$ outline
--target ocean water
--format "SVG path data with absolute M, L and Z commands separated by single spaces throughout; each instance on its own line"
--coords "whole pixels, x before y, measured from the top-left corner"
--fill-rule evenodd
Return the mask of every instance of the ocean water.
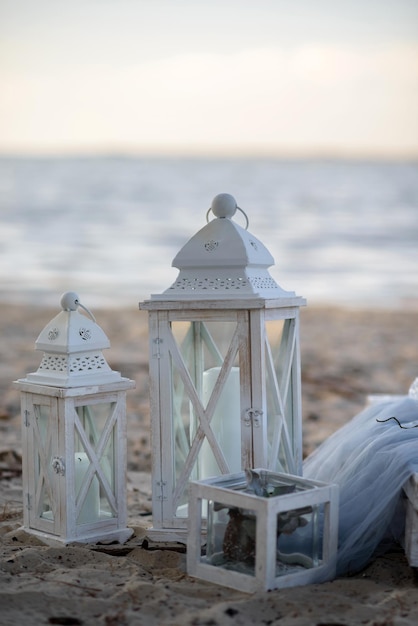
M 94 157 L 72 158 L 4 158 L 0 159 L 0 299 L 32 305 L 58 305 L 61 294 L 66 290 L 77 291 L 82 303 L 90 308 L 99 307 L 137 306 L 138 301 L 167 289 L 179 273 L 170 265 L 177 252 L 206 222 L 206 213 L 214 196 L 222 192 L 232 193 L 249 218 L 249 231 L 264 243 L 276 261 L 270 272 L 281 286 L 307 298 L 309 304 L 331 304 L 366 307 L 373 306 L 396 307 L 418 303 L 418 162 L 357 161 L 306 159 L 238 159 Z M 244 226 L 241 213 L 234 217 Z

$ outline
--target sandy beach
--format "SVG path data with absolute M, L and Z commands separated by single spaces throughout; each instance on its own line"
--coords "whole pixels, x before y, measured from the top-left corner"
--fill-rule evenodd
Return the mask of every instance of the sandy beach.
M 146 529 L 151 523 L 147 315 L 135 309 L 94 311 L 97 321 L 111 340 L 111 349 L 105 353 L 110 366 L 136 382 L 136 389 L 128 392 L 128 522 L 135 535 L 124 545 L 73 545 L 65 547 L 50 547 L 20 529 L 22 517 L 20 398 L 11 381 L 37 369 L 42 355 L 34 351 L 34 343 L 40 331 L 59 310 L 0 304 L 0 517 L 0 624 L 4 626 L 58 624 L 93 626 L 230 625 L 264 624 L 285 626 L 390 625 L 402 626 L 418 624 L 418 579 L 399 546 L 372 561 L 366 569 L 351 577 L 341 578 L 327 583 L 254 594 L 246 594 L 187 577 L 184 546 L 178 544 L 165 550 L 143 545 Z M 418 343 L 416 336 L 418 309 L 416 305 L 409 310 L 360 310 L 308 307 L 301 312 L 301 336 L 304 454 L 308 454 L 365 406 L 369 393 L 406 394 L 411 383 L 418 375 Z

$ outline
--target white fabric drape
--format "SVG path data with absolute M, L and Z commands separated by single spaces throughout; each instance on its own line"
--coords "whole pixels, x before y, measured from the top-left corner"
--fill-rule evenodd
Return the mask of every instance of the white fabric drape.
M 404 530 L 404 515 L 399 515 L 403 485 L 412 474 L 418 471 L 418 398 L 415 393 L 417 386 L 415 381 L 409 395 L 396 400 L 388 400 L 368 407 L 330 437 L 304 461 L 303 477 L 338 484 L 340 489 L 339 520 L 339 542 L 337 568 L 337 576 L 353 573 L 365 567 L 378 547 L 388 539 L 398 540 Z

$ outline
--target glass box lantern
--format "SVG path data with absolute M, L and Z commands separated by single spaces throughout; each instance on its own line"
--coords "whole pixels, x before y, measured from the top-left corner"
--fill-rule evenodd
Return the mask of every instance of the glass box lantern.
M 22 457 L 24 512 L 24 530 L 48 540 L 56 540 L 63 543 L 108 540 L 126 541 L 133 532 L 126 527 L 126 391 L 134 386 L 134 382 L 111 370 L 102 353 L 102 349 L 110 347 L 109 340 L 90 312 L 81 305 L 76 294 L 68 291 L 61 299 L 62 310 L 41 332 L 36 342 L 36 349 L 44 352 L 41 363 L 37 371 L 15 382 L 21 393 L 22 417 Z M 87 311 L 89 318 L 78 311 L 79 306 Z
M 258 466 L 293 474 L 301 474 L 302 462 L 300 360 L 299 343 L 299 308 L 306 303 L 304 299 L 280 288 L 267 270 L 275 261 L 262 243 L 232 219 L 237 209 L 248 219 L 230 194 L 221 194 L 215 197 L 207 214 L 207 223 L 178 253 L 172 264 L 181 271 L 171 288 L 139 305 L 149 314 L 152 453 L 153 527 L 148 533 L 157 540 L 183 540 L 187 532 L 188 498 L 188 482 Z M 209 221 L 210 210 L 216 218 Z
M 189 530 L 187 546 L 187 570 L 189 575 L 247 592 L 264 591 L 280 588 L 323 582 L 335 578 L 338 537 L 338 487 L 294 476 L 257 469 L 190 483 L 190 499 Z M 201 541 L 201 526 L 203 516 L 207 517 L 206 549 L 202 554 Z

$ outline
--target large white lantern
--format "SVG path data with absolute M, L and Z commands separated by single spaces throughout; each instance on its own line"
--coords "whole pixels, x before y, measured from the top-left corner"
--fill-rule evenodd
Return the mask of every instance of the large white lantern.
M 24 530 L 45 539 L 63 542 L 126 541 L 133 532 L 126 527 L 126 391 L 134 386 L 134 382 L 111 370 L 102 353 L 102 349 L 110 347 L 109 340 L 90 312 L 81 305 L 75 292 L 67 292 L 61 299 L 62 310 L 41 332 L 36 342 L 36 349 L 43 351 L 43 358 L 37 371 L 15 382 L 21 393 L 22 417 L 22 457 L 24 512 Z M 89 312 L 89 318 L 78 311 L 79 306 Z
M 181 271 L 171 288 L 139 305 L 149 312 L 152 455 L 153 527 L 149 535 L 156 540 L 184 540 L 187 530 L 189 482 L 254 467 L 300 475 L 302 470 L 301 399 L 299 339 L 299 309 L 306 300 L 280 288 L 267 270 L 275 261 L 262 243 L 232 219 L 238 208 L 235 200 L 230 194 L 219 194 L 213 201 L 210 209 L 215 217 L 187 242 L 174 259 L 173 265 Z

